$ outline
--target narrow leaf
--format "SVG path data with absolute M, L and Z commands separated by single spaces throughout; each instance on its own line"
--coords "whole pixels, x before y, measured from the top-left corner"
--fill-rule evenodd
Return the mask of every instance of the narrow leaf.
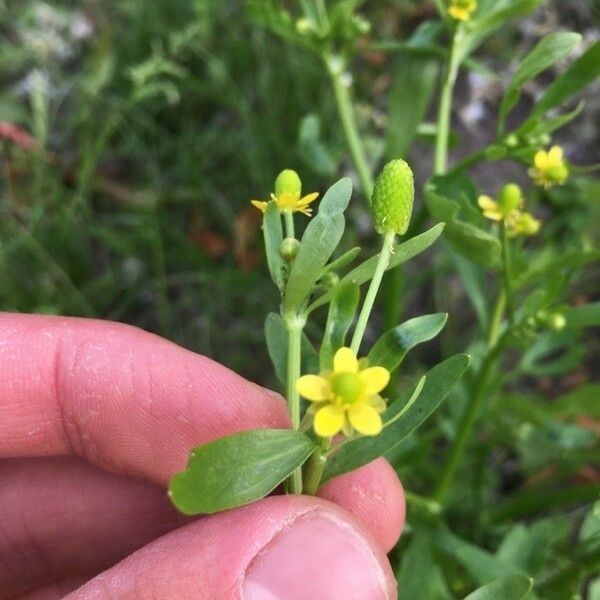
M 439 223 L 427 231 L 404 242 L 395 246 L 388 267 L 389 270 L 405 262 L 429 248 L 437 239 L 444 229 L 444 224 Z M 368 259 L 356 267 L 344 276 L 342 281 L 352 281 L 359 285 L 359 286 L 372 278 L 379 258 L 375 256 Z M 320 297 L 308 307 L 307 312 L 311 312 L 331 300 L 331 292 Z
M 334 354 L 338 349 L 344 345 L 346 335 L 354 319 L 358 304 L 359 298 L 359 289 L 358 285 L 350 281 L 340 282 L 333 291 L 333 295 L 329 310 L 324 336 L 320 352 L 320 368 L 324 371 L 332 368 Z
M 425 376 L 425 381 L 421 392 L 418 397 L 401 416 L 382 431 L 378 436 L 370 437 L 361 437 L 344 442 L 327 462 L 324 475 L 324 481 L 351 471 L 368 463 L 396 447 L 403 439 L 426 420 L 439 406 L 466 370 L 471 358 L 465 354 L 458 354 L 433 367 Z M 395 402 L 384 412 L 384 422 L 391 421 L 404 409 L 400 402 Z
M 525 575 L 515 574 L 495 581 L 480 588 L 467 596 L 464 600 L 520 600 L 526 597 L 533 585 L 533 579 Z
M 262 429 L 242 432 L 225 437 L 196 448 L 192 451 L 186 470 L 177 474 L 172 478 L 169 488 L 169 496 L 176 507 L 183 513 L 188 515 L 213 513 L 247 504 L 266 496 L 308 458 L 315 448 L 314 443 L 303 433 L 291 430 Z
M 326 193 L 320 203 L 319 211 L 316 216 L 312 218 L 304 233 L 298 253 L 293 263 L 284 294 L 283 307 L 285 313 L 297 311 L 309 296 L 315 283 L 318 279 L 322 270 L 335 250 L 343 234 L 345 223 L 343 213 L 349 202 L 352 191 L 352 185 L 349 178 L 343 178 L 331 187 Z
M 275 202 L 269 202 L 263 218 L 263 232 L 267 261 L 272 280 L 281 292 L 284 288 L 284 264 L 283 259 L 280 253 L 280 247 L 283 239 L 283 235 L 281 217 Z
M 391 372 L 398 367 L 410 349 L 419 344 L 432 339 L 443 329 L 448 317 L 447 313 L 437 313 L 421 316 L 411 319 L 386 332 L 374 345 L 368 355 L 369 365 L 383 366 Z

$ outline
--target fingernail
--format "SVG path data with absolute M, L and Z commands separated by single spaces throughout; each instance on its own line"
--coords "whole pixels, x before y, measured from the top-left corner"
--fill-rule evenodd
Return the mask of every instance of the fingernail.
M 334 517 L 317 513 L 313 513 L 299 518 L 276 536 L 250 563 L 244 579 L 242 596 L 244 600 L 315 600 L 338 600 L 342 598 L 349 600 L 390 600 L 389 581 L 369 542 L 348 524 Z

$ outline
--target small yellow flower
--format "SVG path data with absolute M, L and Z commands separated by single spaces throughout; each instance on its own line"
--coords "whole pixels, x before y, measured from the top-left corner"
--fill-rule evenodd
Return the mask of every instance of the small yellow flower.
M 519 211 L 515 211 L 515 213 L 510 216 L 506 223 L 507 227 L 507 232 L 510 237 L 523 236 L 531 236 L 536 234 L 539 230 L 541 226 L 541 222 L 532 215 L 531 213 Z
M 336 352 L 333 362 L 333 371 L 314 375 L 305 375 L 299 378 L 296 385 L 298 393 L 315 404 L 309 409 L 314 415 L 314 427 L 316 434 L 327 439 L 342 431 L 347 437 L 351 436 L 354 430 L 364 435 L 373 436 L 381 432 L 383 425 L 380 414 L 385 410 L 385 403 L 379 394 L 389 382 L 390 374 L 388 370 L 379 366 L 363 368 L 351 348 L 343 347 Z
M 481 195 L 478 199 L 478 205 L 482 210 L 485 217 L 498 222 L 502 222 L 506 225 L 507 232 L 510 237 L 534 235 L 539 231 L 541 224 L 533 215 L 522 210 L 524 202 L 520 188 L 515 184 L 506 184 L 501 190 L 497 201 L 486 195 Z
M 271 194 L 271 201 L 276 203 L 280 213 L 285 211 L 296 212 L 300 212 L 308 216 L 312 216 L 312 208 L 308 206 L 319 196 L 318 192 L 312 193 L 300 198 L 300 193 L 284 192 L 278 196 Z M 251 200 L 251 204 L 264 213 L 270 201 Z
M 566 181 L 569 175 L 569 170 L 564 159 L 563 150 L 559 145 L 554 145 L 549 151 L 539 150 L 534 157 L 534 164 L 528 171 L 530 175 L 536 184 L 547 189 L 555 185 L 561 185 Z
M 470 20 L 472 13 L 477 9 L 477 0 L 452 0 L 451 4 L 448 9 L 448 13 L 453 19 L 465 22 Z

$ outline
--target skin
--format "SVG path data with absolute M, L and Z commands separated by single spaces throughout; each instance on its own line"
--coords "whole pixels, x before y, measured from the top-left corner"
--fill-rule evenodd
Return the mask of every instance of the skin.
M 217 363 L 146 332 L 122 324 L 81 319 L 0 313 L 0 599 L 175 599 L 227 600 L 337 598 L 373 600 L 396 597 L 396 586 L 386 554 L 396 542 L 403 526 L 405 505 L 402 487 L 390 465 L 382 459 L 327 483 L 317 497 L 275 496 L 220 514 L 190 519 L 175 513 L 164 491 L 171 476 L 185 466 L 190 448 L 238 431 L 266 427 L 282 428 L 291 425 L 282 397 L 247 381 Z

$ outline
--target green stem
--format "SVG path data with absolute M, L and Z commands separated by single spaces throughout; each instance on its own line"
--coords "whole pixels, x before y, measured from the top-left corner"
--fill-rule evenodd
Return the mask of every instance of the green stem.
M 295 232 L 293 214 L 290 210 L 283 211 L 285 227 L 286 231 L 286 237 L 293 238 L 295 237 Z
M 315 495 L 319 487 L 327 460 L 327 453 L 330 447 L 330 441 L 322 438 L 320 447 L 316 449 L 311 458 L 308 465 L 304 485 L 304 493 L 307 495 Z
M 425 512 L 433 516 L 438 516 L 441 512 L 441 505 L 436 501 L 431 499 L 405 490 L 405 498 L 409 509 L 414 508 L 420 509 Z
M 357 354 L 373 307 L 376 296 L 384 274 L 389 264 L 390 257 L 393 249 L 395 234 L 386 234 L 383 238 L 383 243 L 374 274 L 369 286 L 357 323 L 351 342 L 351 349 Z
M 459 66 L 457 51 L 462 34 L 461 25 L 457 26 L 452 40 L 452 44 L 447 66 L 445 79 L 442 88 L 438 113 L 438 121 L 436 142 L 434 164 L 434 173 L 437 175 L 443 175 L 447 172 L 448 150 L 453 92 L 458 72 Z
M 496 361 L 508 338 L 509 330 L 506 330 L 495 346 L 488 351 L 475 378 L 469 398 L 459 422 L 458 427 L 451 446 L 448 459 L 439 482 L 434 498 L 438 503 L 443 504 L 455 476 L 472 433 L 482 403 L 485 397 L 484 392 L 489 375 Z
M 514 310 L 512 294 L 510 261 L 509 244 L 507 230 L 505 222 L 501 222 L 500 225 L 501 245 L 502 263 L 502 279 L 508 317 L 511 324 L 514 322 Z
M 300 376 L 301 364 L 301 339 L 304 320 L 297 316 L 286 318 L 286 325 L 288 333 L 286 388 L 287 399 L 292 422 L 292 426 L 294 430 L 299 430 L 300 424 L 300 397 L 296 387 L 296 382 Z M 302 494 L 302 472 L 300 466 L 291 475 L 289 481 L 289 491 L 294 494 Z
M 357 128 L 356 119 L 350 96 L 349 85 L 344 80 L 344 63 L 342 58 L 324 51 L 323 58 L 331 79 L 339 115 L 352 159 L 355 166 L 363 193 L 368 203 L 374 185 L 372 176 L 367 163 L 364 147 Z
M 506 304 L 506 296 L 503 289 L 501 289 L 496 301 L 489 326 L 487 345 L 489 349 L 495 346 L 499 335 L 500 327 Z

